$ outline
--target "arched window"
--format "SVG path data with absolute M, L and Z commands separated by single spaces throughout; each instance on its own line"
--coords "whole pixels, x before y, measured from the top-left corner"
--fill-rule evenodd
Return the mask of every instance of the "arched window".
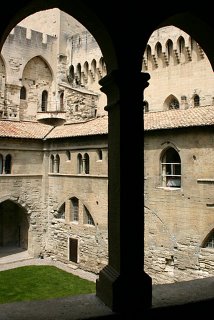
M 101 76 L 103 76 L 105 72 L 105 64 L 104 59 L 102 56 L 99 61 L 99 67 L 101 74 Z
M 54 171 L 54 155 L 51 155 L 50 160 L 50 172 L 53 173 Z
M 179 109 L 179 101 L 175 98 L 173 99 L 169 102 L 169 110 L 175 109 Z
M 180 108 L 180 105 L 178 99 L 172 94 L 170 94 L 165 100 L 163 105 L 163 109 L 165 110 L 169 110 L 178 109 Z
M 147 45 L 146 50 L 146 54 L 147 60 L 151 59 L 152 54 L 151 53 L 151 49 L 150 45 Z
M 183 37 L 181 35 L 178 40 L 178 45 L 180 56 L 183 52 L 184 54 L 185 42 L 185 41 Z
M 60 158 L 58 154 L 57 153 L 55 160 L 55 172 L 58 173 L 59 173 L 60 163 Z
M 85 162 L 85 173 L 88 174 L 89 174 L 90 168 L 90 162 L 89 164 L 90 161 L 89 156 L 86 152 L 84 156 Z
M 20 90 L 20 99 L 25 100 L 26 100 L 26 89 L 23 85 Z
M 149 103 L 146 101 L 144 101 L 144 112 L 149 112 Z
M 194 107 L 196 107 L 200 106 L 200 99 L 199 95 L 195 94 L 193 99 L 194 101 Z
M 186 54 L 185 45 L 185 41 L 183 37 L 181 36 L 180 36 L 177 43 L 178 45 L 178 53 L 180 60 L 179 62 L 182 63 L 186 62 Z
M 11 174 L 11 168 L 12 158 L 10 154 L 8 154 L 7 156 L 6 154 L 5 163 L 5 174 Z
M 162 54 L 162 46 L 160 42 L 159 41 L 156 45 L 156 47 L 157 57 L 160 58 Z
M 162 186 L 165 187 L 173 187 L 180 188 L 181 186 L 181 161 L 180 157 L 178 153 L 174 148 L 170 147 L 165 150 L 161 158 L 161 168 Z
M 84 206 L 83 209 L 84 207 L 83 212 L 83 222 L 84 224 L 95 225 L 94 221 L 88 209 Z
M 157 67 L 164 67 L 165 65 L 165 61 L 163 53 L 162 46 L 160 42 L 157 42 L 156 47 L 155 45 L 156 55 L 157 62 L 156 60 Z
M 76 197 L 72 197 L 74 198 L 71 198 L 71 221 L 74 221 L 78 222 L 79 220 L 79 201 Z
M 166 44 L 167 54 L 168 61 L 170 61 L 172 57 L 173 53 L 173 43 L 171 39 L 169 39 Z
M 91 69 L 94 74 L 96 71 L 96 61 L 94 58 L 91 63 Z
M 48 111 L 47 110 L 48 97 L 48 93 L 45 89 L 42 93 L 42 99 L 41 110 L 44 112 Z
M 76 83 L 77 85 L 81 85 L 82 81 L 81 76 L 81 64 L 79 63 L 77 64 L 76 73 Z
M 203 242 L 202 247 L 207 248 L 214 248 L 214 229 L 211 230 L 211 231 L 207 236 Z
M 145 53 L 145 57 L 147 65 L 145 69 L 147 70 L 151 69 L 155 69 L 156 67 L 154 60 L 152 57 L 152 53 L 151 46 L 147 44 L 146 50 Z
M 72 64 L 69 69 L 69 73 L 67 77 L 68 78 L 68 82 L 71 84 L 73 84 L 74 80 L 74 67 Z
M 71 159 L 71 153 L 68 149 L 66 152 L 67 160 L 70 161 Z
M 79 153 L 77 157 L 77 171 L 79 174 L 82 173 L 83 168 L 82 155 Z
M 3 157 L 0 153 L 0 174 L 4 173 L 3 172 Z
M 64 107 L 64 92 L 61 92 L 60 95 L 60 111 L 63 111 Z
M 98 155 L 98 160 L 100 160 L 100 162 L 103 158 L 103 154 L 101 149 L 100 149 L 97 151 Z
M 88 81 L 88 74 L 89 66 L 87 60 L 84 64 L 83 68 L 84 78 L 84 83 L 86 84 Z
M 94 58 L 91 63 L 91 70 L 92 80 L 95 80 L 96 74 L 96 67 L 97 69 L 96 61 Z

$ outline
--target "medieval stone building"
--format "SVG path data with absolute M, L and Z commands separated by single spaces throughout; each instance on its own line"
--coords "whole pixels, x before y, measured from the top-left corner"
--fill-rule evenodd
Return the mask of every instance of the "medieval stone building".
M 148 43 L 143 60 L 143 67 L 151 76 L 149 87 L 145 91 L 144 135 L 145 183 L 145 239 L 146 247 L 145 256 L 147 272 L 151 275 L 154 283 L 162 283 L 207 277 L 214 274 L 214 226 L 213 211 L 214 207 L 213 188 L 213 152 L 214 80 L 212 68 L 201 47 L 186 33 L 172 26 L 157 29 L 152 35 Z
M 77 299 L 68 299 L 68 309 L 60 299 L 54 300 L 54 307 L 62 310 L 60 318 L 63 318 L 66 312 L 68 318 L 72 317 L 71 313 L 74 309 L 79 311 L 77 318 L 81 318 L 83 310 L 88 317 L 94 318 L 98 315 L 94 311 L 93 306 L 100 307 L 100 302 L 106 306 L 109 318 L 154 319 L 164 318 L 171 319 L 176 315 L 184 318 L 186 314 L 196 317 L 212 312 L 213 302 L 213 277 L 175 283 L 156 285 L 152 285 L 153 280 L 145 269 L 146 248 L 144 238 L 145 226 L 144 203 L 144 182 L 143 154 L 142 146 L 144 138 L 142 130 L 143 109 L 144 96 L 150 82 L 148 73 L 142 72 L 142 57 L 152 33 L 160 27 L 175 26 L 185 31 L 198 42 L 206 54 L 214 71 L 214 44 L 212 40 L 214 32 L 213 12 L 211 3 L 205 1 L 201 6 L 185 1 L 181 1 L 175 6 L 165 2 L 150 2 L 144 3 L 137 1 L 116 6 L 114 1 L 105 1 L 101 4 L 94 0 L 58 0 L 37 1 L 20 0 L 11 4 L 11 2 L 4 2 L 4 9 L 0 13 L 0 49 L 14 27 L 30 14 L 44 10 L 56 7 L 71 15 L 83 24 L 90 32 L 99 44 L 106 65 L 107 75 L 100 80 L 101 91 L 105 93 L 107 100 L 105 110 L 108 115 L 108 259 L 107 264 L 99 273 L 96 285 L 96 294 L 91 296 L 93 302 L 88 304 L 88 296 L 82 295 L 81 302 L 77 304 Z M 15 313 L 20 319 L 24 313 L 29 318 L 29 303 L 24 303 L 23 307 L 10 310 L 13 317 Z M 147 203 L 147 207 L 160 215 L 159 211 L 162 206 L 163 201 L 152 207 L 152 202 Z M 41 319 L 40 302 L 34 304 L 35 318 Z M 49 305 L 44 302 L 43 318 L 50 316 L 50 308 L 44 308 Z M 165 130 L 152 130 L 144 131 L 149 134 L 155 133 L 160 136 Z M 197 188 L 203 184 L 195 184 L 188 191 L 194 194 L 193 187 Z M 202 232 L 201 226 L 206 223 L 201 219 L 197 225 Z M 155 91 L 155 96 L 159 95 L 159 82 Z M 190 158 L 182 157 L 181 170 L 185 161 Z M 149 158 L 149 163 L 155 163 L 156 158 Z M 184 189 L 183 176 L 182 171 L 181 184 Z M 187 205 L 186 200 L 182 205 L 182 210 Z M 177 132 L 186 128 L 176 127 Z M 27 195 L 34 197 L 34 190 Z M 193 224 L 193 220 L 189 219 L 186 223 Z M 167 195 L 173 192 L 169 189 Z M 155 121 L 156 129 L 159 124 Z M 190 176 L 194 175 L 189 169 Z M 145 116 L 154 114 L 149 112 Z M 171 129 L 164 129 L 169 133 Z M 6 163 L 10 163 L 9 156 Z M 185 140 L 191 137 L 186 135 Z M 152 145 L 147 149 L 151 151 Z M 197 70 L 198 75 L 202 70 Z M 205 153 L 209 148 L 204 148 Z M 181 94 L 188 96 L 186 92 Z M 193 173 L 195 168 L 192 164 Z M 151 180 L 148 175 L 147 181 Z
M 29 17 L 19 23 L 8 36 L 3 47 L 1 56 L 0 139 L 1 180 L 0 201 L 0 246 L 16 246 L 25 248 L 33 256 L 49 256 L 78 267 L 98 273 L 107 264 L 108 258 L 108 119 L 105 109 L 105 95 L 100 91 L 98 81 L 107 73 L 102 54 L 92 35 L 70 16 L 59 10 L 53 9 Z M 174 27 L 165 27 L 157 30 L 152 34 L 143 57 L 143 71 L 149 73 L 151 77 L 149 86 L 145 91 L 144 137 L 145 181 L 145 264 L 146 270 L 156 284 L 209 276 L 214 273 L 213 247 L 212 188 L 212 138 L 214 87 L 212 70 L 208 60 L 200 46 L 184 32 Z
M 14 246 L 26 248 L 31 256 L 49 256 L 97 273 L 107 264 L 107 196 L 108 192 L 107 165 L 108 161 L 107 144 L 108 121 L 105 109 L 105 95 L 99 91 L 98 80 L 105 75 L 105 66 L 100 49 L 91 34 L 70 16 L 57 9 L 41 12 L 27 18 L 14 28 L 6 40 L 1 54 L 0 141 L 0 170 L 1 174 L 0 207 L 0 246 Z

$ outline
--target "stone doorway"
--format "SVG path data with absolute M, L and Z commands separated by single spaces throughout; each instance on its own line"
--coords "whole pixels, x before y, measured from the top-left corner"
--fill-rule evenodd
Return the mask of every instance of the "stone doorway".
M 26 250 L 28 249 L 28 231 L 29 227 L 26 210 L 22 207 L 10 200 L 6 200 L 0 204 L 0 249 L 7 248 L 14 248 Z

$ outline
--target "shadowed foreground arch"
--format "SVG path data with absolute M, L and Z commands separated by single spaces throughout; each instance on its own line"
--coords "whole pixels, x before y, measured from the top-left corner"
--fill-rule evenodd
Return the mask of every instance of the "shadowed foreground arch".
M 116 6 L 114 1 L 106 1 L 98 5 L 96 1 L 76 0 L 70 1 L 60 0 L 34 1 L 20 0 L 12 5 L 8 2 L 4 4 L 4 10 L 0 13 L 1 21 L 0 25 L 1 45 L 10 31 L 17 23 L 28 15 L 40 10 L 58 7 L 80 21 L 93 34 L 101 49 L 106 64 L 108 75 L 101 82 L 102 90 L 108 96 L 108 105 L 106 109 L 109 115 L 109 247 L 109 265 L 101 273 L 97 288 L 97 294 L 112 310 L 127 316 L 130 320 L 142 318 L 144 307 L 151 307 L 151 282 L 144 272 L 144 243 L 143 190 L 143 153 L 142 149 L 143 143 L 143 91 L 148 85 L 149 75 L 141 73 L 141 64 L 142 54 L 147 44 L 148 39 L 153 30 L 157 28 L 158 24 L 170 16 L 174 16 L 169 22 L 174 24 L 193 36 L 207 54 L 209 58 L 214 57 L 214 43 L 212 39 L 214 32 L 213 11 L 211 5 L 195 6 L 198 14 L 205 18 L 209 26 L 204 27 L 206 23 L 198 19 L 191 19 L 190 14 L 182 13 L 192 9 L 192 4 L 188 4 L 186 1 L 173 8 L 166 3 L 146 3 L 146 9 L 140 1 L 125 3 L 120 6 Z M 175 312 L 178 308 L 165 310 L 157 308 L 154 312 L 157 319 L 168 315 L 170 319 L 174 316 Z M 184 309 L 188 312 L 190 308 L 196 316 L 200 306 L 195 306 Z M 127 141 L 131 141 L 131 147 L 134 152 L 127 152 Z M 130 216 L 137 222 L 130 227 Z M 177 19 L 176 13 L 182 14 L 182 19 Z M 175 313 L 183 317 L 183 313 Z M 133 41 L 131 36 L 137 36 Z M 134 173 L 137 167 L 137 174 Z M 204 314 L 207 309 L 203 309 Z

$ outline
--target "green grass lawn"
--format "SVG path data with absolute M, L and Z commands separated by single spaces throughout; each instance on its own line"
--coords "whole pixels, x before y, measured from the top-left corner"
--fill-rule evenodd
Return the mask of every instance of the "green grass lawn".
M 70 273 L 64 271 L 53 266 L 25 266 L 0 272 L 0 303 L 8 303 L 17 301 L 42 300 L 52 298 L 65 297 L 67 296 L 84 294 L 95 293 L 95 283 L 81 278 Z

